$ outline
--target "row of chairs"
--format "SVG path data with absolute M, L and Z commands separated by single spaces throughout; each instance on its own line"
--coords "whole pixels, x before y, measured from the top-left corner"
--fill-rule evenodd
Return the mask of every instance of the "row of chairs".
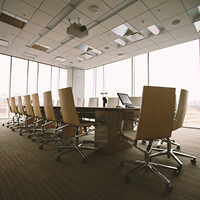
M 26 95 L 23 97 L 25 106 L 22 106 L 22 97 L 18 95 L 18 106 L 16 106 L 14 97 L 10 98 L 11 106 L 9 103 L 9 98 L 8 101 L 10 111 L 14 113 L 15 118 L 12 119 L 12 124 L 8 123 L 7 126 L 10 126 L 13 131 L 17 128 L 20 128 L 20 136 L 25 132 L 30 132 L 27 138 L 32 138 L 33 142 L 40 136 L 44 137 L 40 142 L 39 148 L 42 149 L 44 144 L 54 141 L 60 143 L 61 145 L 58 150 L 60 152 L 55 159 L 58 161 L 60 160 L 60 156 L 72 151 L 76 150 L 81 154 L 83 158 L 83 162 L 87 162 L 87 156 L 82 149 L 88 149 L 97 151 L 98 149 L 90 145 L 87 146 L 84 144 L 92 141 L 84 140 L 81 143 L 79 140 L 80 137 L 87 135 L 91 132 L 96 128 L 96 121 L 88 121 L 82 120 L 79 116 L 75 106 L 73 95 L 71 86 L 67 88 L 59 89 L 60 107 L 58 107 L 62 109 L 57 109 L 53 106 L 52 99 L 51 91 L 43 92 L 43 106 L 40 106 L 38 94 Z M 76 127 L 76 130 L 73 136 L 75 141 L 74 141 L 69 145 L 64 145 L 62 135 L 64 129 L 70 125 Z M 83 127 L 92 127 L 92 129 L 86 129 Z M 28 123 L 32 120 L 33 123 Z

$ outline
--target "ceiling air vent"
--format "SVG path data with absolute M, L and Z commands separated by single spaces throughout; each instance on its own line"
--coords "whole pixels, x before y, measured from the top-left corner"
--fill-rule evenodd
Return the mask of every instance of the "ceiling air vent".
M 22 29 L 25 25 L 27 22 L 27 20 L 25 20 L 12 14 L 2 10 L 1 9 L 0 20 L 1 21 L 8 24 L 16 27 Z

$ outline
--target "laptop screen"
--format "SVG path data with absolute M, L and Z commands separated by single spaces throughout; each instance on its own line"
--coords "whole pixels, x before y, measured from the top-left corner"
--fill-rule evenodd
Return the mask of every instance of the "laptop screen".
M 128 94 L 118 93 L 117 94 L 123 106 L 124 104 L 126 107 L 131 106 L 133 106 L 133 104 Z

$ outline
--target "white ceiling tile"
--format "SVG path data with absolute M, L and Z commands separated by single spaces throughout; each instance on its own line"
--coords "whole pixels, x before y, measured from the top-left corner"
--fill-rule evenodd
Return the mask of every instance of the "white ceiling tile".
M 172 36 L 177 37 L 178 37 L 191 34 L 194 33 L 196 33 L 194 26 L 191 24 L 184 26 L 174 30 L 170 31 L 169 31 Z
M 10 48 L 8 49 L 7 49 L 5 53 L 9 55 L 16 56 L 18 57 L 24 52 L 16 49 L 12 49 Z
M 152 9 L 151 12 L 156 16 L 158 20 L 162 21 L 166 19 L 170 18 L 181 13 L 185 11 L 185 10 L 180 0 L 171 0 L 167 1 L 167 2 L 160 5 Z
M 20 33 L 21 29 L 18 28 L 5 23 L 0 21 L 0 31 L 1 35 L 5 34 L 6 35 L 16 36 Z
M 14 42 L 10 45 L 12 48 L 13 49 L 18 50 L 22 52 L 24 52 L 29 48 L 24 45 L 21 45 L 17 43 L 14 43 Z M 16 42 L 17 42 L 17 41 L 16 40 Z M 18 40 L 18 42 L 19 42 L 19 41 Z
M 119 11 L 119 15 L 123 17 L 125 20 L 129 20 L 147 11 L 148 10 L 146 6 L 140 1 L 138 1 L 134 3 L 120 12 Z
M 70 50 L 72 48 L 70 47 L 65 44 L 63 45 L 51 53 L 55 53 L 57 50 L 61 52 L 65 52 Z
M 138 47 L 133 44 L 129 44 L 131 45 L 126 45 L 126 46 L 119 48 L 125 52 L 129 53 L 130 52 L 134 51 L 138 49 Z
M 142 30 L 154 24 L 157 24 L 158 22 L 158 21 L 150 11 L 148 11 L 138 16 L 133 19 L 130 20 L 129 23 L 138 30 Z
M 35 49 L 31 48 L 30 48 L 25 52 L 27 53 L 39 56 L 45 52 Z
M 129 53 L 129 55 L 134 56 L 140 55 L 146 53 L 146 52 L 140 49 Z
M 0 53 L 5 53 L 7 49 L 6 47 L 0 46 Z
M 35 1 L 31 0 L 22 0 L 28 4 L 31 4 L 29 5 L 33 6 L 37 8 L 42 4 L 43 0 L 33 0 Z
M 69 35 L 66 33 L 67 29 L 67 27 L 70 25 L 68 24 L 63 21 L 62 21 L 57 25 L 52 29 L 52 30 L 62 35 L 67 35 L 65 36 Z
M 125 1 L 126 0 L 113 0 L 115 1 L 111 0 L 101 0 L 110 7 L 113 8 Z
M 64 2 L 68 4 L 71 0 L 61 0 Z
M 22 45 L 25 47 L 28 42 L 29 41 L 18 37 L 16 37 L 13 42 L 13 43 L 17 44 Z
M 92 0 L 94 1 L 89 0 L 85 0 L 77 7 L 77 11 L 78 10 L 86 15 L 93 20 L 97 19 L 98 18 L 110 10 L 111 8 L 104 3 L 100 0 Z M 96 14 L 95 14 L 91 12 L 90 13 L 89 7 L 94 5 L 98 7 L 99 8 L 99 12 Z
M 70 47 L 74 47 L 78 46 L 81 42 L 79 40 L 73 39 L 72 40 L 66 43 L 66 45 Z
M 143 48 L 143 51 L 148 52 L 150 52 L 155 51 L 160 49 L 157 45 L 153 45 L 145 48 Z
M 162 25 L 166 28 L 165 29 L 169 31 L 175 29 L 180 28 L 178 27 L 184 26 L 190 23 L 191 23 L 190 19 L 186 13 L 184 13 L 186 12 L 182 13 L 178 15 L 176 15 L 176 16 L 166 20 L 162 21 Z M 175 20 L 179 20 L 181 21 L 180 24 L 174 25 L 172 25 L 172 22 Z
M 17 36 L 26 40 L 31 40 L 35 35 L 30 33 L 23 30 L 24 31 L 21 31 L 19 35 Z
M 62 35 L 53 31 L 51 31 L 45 35 L 46 38 L 51 39 L 55 41 L 59 42 L 66 38 L 66 35 Z
M 81 12 L 75 9 L 76 10 L 74 10 L 66 17 L 64 21 L 67 21 L 68 22 L 70 18 L 70 23 L 74 23 L 74 22 L 78 24 L 80 23 L 82 25 L 87 25 L 92 22 L 92 19 L 88 17 Z
M 0 9 L 2 7 L 4 0 L 0 0 Z
M 44 11 L 37 10 L 37 11 L 33 16 L 31 19 L 31 21 L 35 23 L 36 24 L 41 25 L 39 26 L 43 26 L 45 27 L 53 18 L 53 17 L 43 12 Z
M 193 8 L 198 7 L 200 4 L 200 0 L 182 0 L 183 3 L 185 8 L 188 10 L 192 9 Z
M 119 15 L 117 14 L 115 15 L 101 23 L 101 25 L 107 28 L 107 29 L 111 29 L 124 23 L 125 23 L 125 20 Z
M 23 30 L 24 30 L 28 32 L 33 34 L 37 34 L 41 31 L 43 27 L 30 21 L 24 26 Z
M 154 45 L 154 43 L 149 39 L 145 39 L 134 43 L 135 46 L 139 48 L 143 48 Z
M 106 42 L 114 41 L 115 39 L 119 38 L 119 36 L 110 31 L 108 31 L 102 34 L 97 36 L 98 38 Z
M 89 34 L 94 36 L 99 35 L 103 33 L 108 31 L 108 29 L 107 29 L 101 25 L 100 24 L 98 25 L 93 28 L 89 30 Z
M 82 54 L 83 52 L 79 50 L 74 48 L 75 49 L 71 49 L 65 53 L 67 54 L 71 55 L 69 54 L 77 56 L 78 55 Z
M 38 44 L 43 45 L 48 47 L 52 47 L 57 44 L 54 40 L 53 42 L 52 40 L 45 37 L 43 37 L 37 41 Z
M 118 56 L 118 54 L 125 54 L 125 52 L 120 49 L 115 49 L 117 50 L 111 51 L 108 53 L 114 56 Z
M 86 44 L 95 48 L 96 48 L 103 45 L 105 42 L 100 39 L 96 37 L 95 37 L 91 39 L 86 42 Z
M 112 45 L 108 43 L 107 43 L 97 48 L 103 52 L 107 52 L 111 51 L 116 50 L 116 49 L 117 48 Z
M 169 0 L 150 0 L 152 1 L 146 0 L 142 0 L 142 1 L 149 9 L 153 9 L 152 8 L 157 6 Z
M 66 5 L 66 3 L 65 3 L 60 0 L 45 0 L 39 8 L 41 10 L 50 15 L 55 17 Z
M 11 13 L 28 20 L 30 19 L 36 10 L 37 9 L 32 6 L 30 6 L 30 5 L 19 0 L 9 0 L 9 1 L 7 0 L 3 5 L 3 10 L 5 10 Z
M 193 33 L 195 34 L 186 35 L 179 37 L 178 37 L 175 39 L 179 42 L 177 43 L 183 43 L 198 39 L 199 37 L 197 33 Z
M 174 38 L 168 33 L 164 33 L 162 34 L 150 37 L 151 40 L 156 43 L 160 43 L 168 40 L 172 40 Z
M 176 45 L 178 44 L 176 40 L 173 39 L 173 40 L 168 41 L 161 43 L 158 44 L 159 47 L 164 48 Z

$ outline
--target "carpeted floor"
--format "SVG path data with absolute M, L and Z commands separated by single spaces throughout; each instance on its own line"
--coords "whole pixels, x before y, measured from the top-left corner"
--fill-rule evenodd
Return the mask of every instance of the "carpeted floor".
M 39 149 L 39 139 L 34 142 L 27 138 L 27 134 L 19 135 L 19 129 L 14 131 L 1 125 L 5 120 L 0 120 L 0 199 L 13 200 L 17 199 L 30 200 L 35 200 L 39 199 L 44 200 L 49 199 L 54 200 L 58 199 L 77 200 L 115 200 L 144 200 L 149 199 L 153 200 L 168 199 L 179 200 L 188 199 L 186 200 L 200 199 L 200 172 L 199 168 L 200 152 L 200 130 L 196 129 L 182 128 L 173 134 L 173 138 L 181 144 L 181 151 L 191 154 L 197 157 L 197 162 L 195 165 L 191 164 L 190 159 L 183 157 L 179 157 L 184 164 L 183 168 L 179 176 L 173 175 L 173 171 L 168 169 L 159 168 L 160 172 L 164 174 L 171 182 L 173 189 L 170 193 L 165 191 L 165 183 L 158 177 L 148 170 L 144 170 L 132 175 L 130 183 L 125 183 L 123 174 L 136 166 L 129 164 L 125 164 L 124 168 L 119 167 L 121 159 L 143 159 L 143 154 L 134 148 L 130 148 L 114 154 L 107 156 L 100 153 L 96 154 L 92 151 L 85 151 L 88 156 L 88 162 L 84 164 L 80 155 L 75 152 L 70 153 L 62 156 L 60 162 L 55 161 L 59 144 L 50 143 L 43 146 L 43 150 Z M 176 162 L 172 158 L 160 157 L 153 160 L 176 166 Z

